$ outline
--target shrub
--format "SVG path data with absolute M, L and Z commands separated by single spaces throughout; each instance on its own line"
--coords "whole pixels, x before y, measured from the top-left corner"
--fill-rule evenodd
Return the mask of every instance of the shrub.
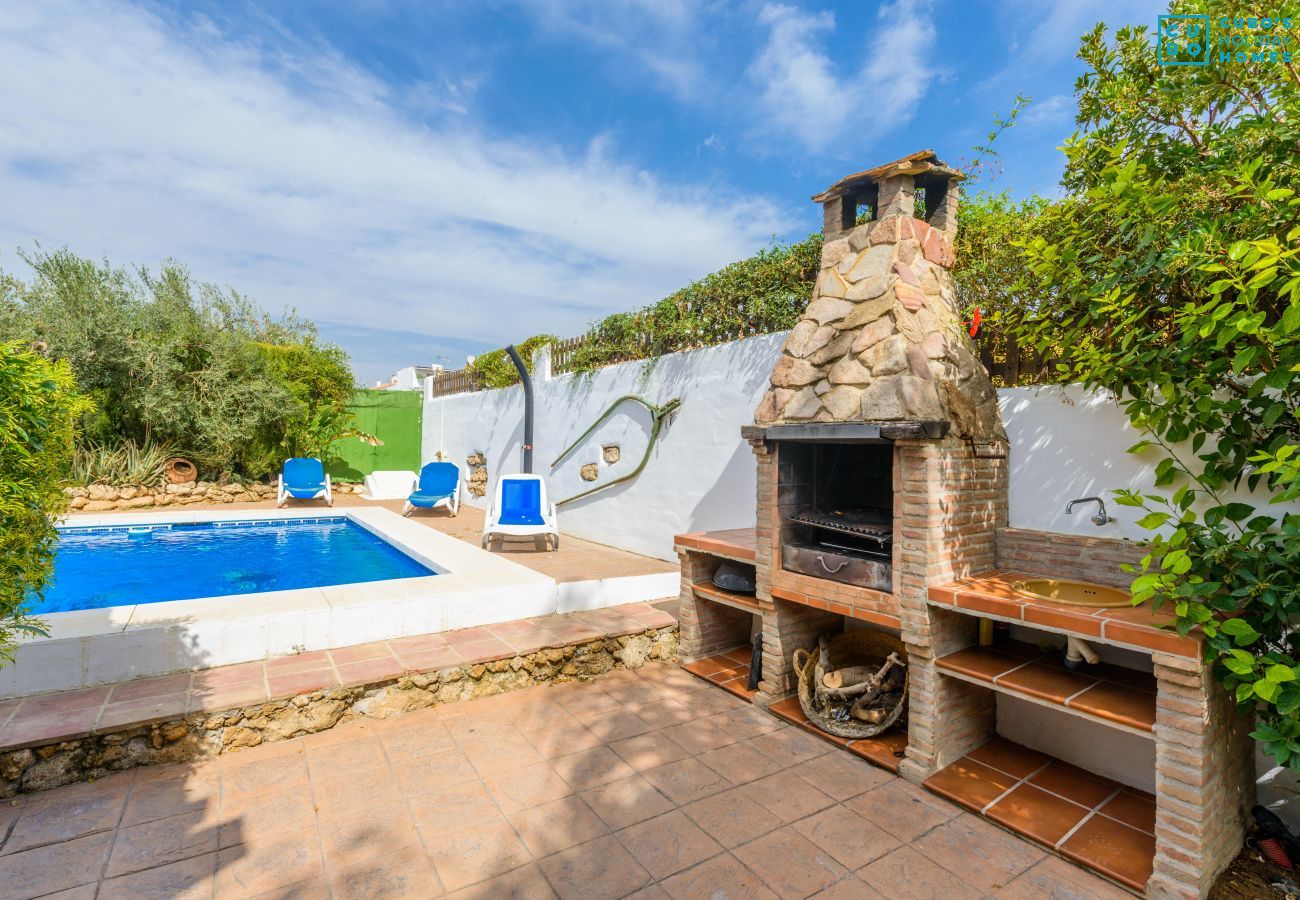
M 74 393 L 72 375 L 66 363 L 54 362 L 16 343 L 1 343 L 0 348 L 0 663 L 11 661 L 17 635 L 45 633 L 39 621 L 29 616 L 30 602 L 39 596 L 51 573 L 56 534 L 52 519 L 65 509 L 60 485 L 73 449 L 74 421 L 86 408 L 85 402 Z

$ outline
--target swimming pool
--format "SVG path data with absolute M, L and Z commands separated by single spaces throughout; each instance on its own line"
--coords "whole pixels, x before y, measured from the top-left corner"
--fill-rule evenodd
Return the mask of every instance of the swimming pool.
M 288 519 L 62 528 L 54 564 L 54 576 L 42 600 L 34 604 L 33 613 L 40 614 L 164 602 L 422 577 L 437 573 L 345 516 Z

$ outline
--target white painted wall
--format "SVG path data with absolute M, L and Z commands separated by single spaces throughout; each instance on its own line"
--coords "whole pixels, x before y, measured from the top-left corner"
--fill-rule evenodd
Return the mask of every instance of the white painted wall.
M 607 367 L 591 374 L 568 374 L 535 383 L 534 471 L 547 477 L 551 498 L 564 499 L 594 485 L 578 477 L 582 464 L 598 462 L 601 483 L 634 469 L 647 447 L 651 418 L 645 407 L 627 401 L 583 444 L 552 469 L 554 457 L 593 423 L 613 401 L 625 394 L 639 395 L 658 405 L 678 397 L 684 401 L 662 430 L 646 469 L 635 479 L 560 508 L 561 532 L 666 560 L 676 560 L 671 541 L 677 533 L 753 525 L 755 512 L 755 465 L 750 447 L 740 438 L 740 426 L 750 424 L 786 334 L 780 333 L 657 358 L 652 364 L 637 362 Z M 427 393 L 423 423 L 423 459 L 432 461 L 438 451 L 465 470 L 465 458 L 475 450 L 485 453 L 492 484 L 500 474 L 520 472 L 524 391 L 518 387 L 429 399 Z M 601 460 L 601 446 L 610 443 L 620 444 L 621 462 L 608 466 Z M 486 507 L 486 500 L 465 495 L 462 501 Z
M 1130 455 L 1126 450 L 1144 438 L 1110 396 L 1074 385 L 1001 389 L 998 394 L 1001 411 L 1010 442 L 1009 524 L 1014 527 L 1096 537 L 1142 539 L 1149 535 L 1135 523 L 1144 514 L 1141 510 L 1115 505 L 1110 492 L 1122 488 L 1154 492 L 1154 468 L 1163 455 L 1158 449 Z M 1099 528 L 1089 520 L 1096 511 L 1095 503 L 1075 508 L 1073 515 L 1065 515 L 1065 505 L 1072 499 L 1100 495 L 1106 502 L 1107 512 L 1117 520 Z M 1265 494 L 1252 495 L 1244 490 L 1225 492 L 1225 499 L 1266 506 L 1269 500 Z M 1189 445 L 1174 448 L 1184 460 L 1195 460 Z M 1300 512 L 1300 504 L 1290 504 L 1290 509 Z M 1273 510 L 1279 512 L 1286 507 L 1278 504 Z

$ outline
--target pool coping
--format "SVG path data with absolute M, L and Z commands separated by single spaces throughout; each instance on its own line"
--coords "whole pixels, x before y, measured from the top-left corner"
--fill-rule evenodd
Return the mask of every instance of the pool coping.
M 435 571 L 436 575 L 371 582 L 50 613 L 39 616 L 49 627 L 49 636 L 20 639 L 13 665 L 0 669 L 0 699 L 253 661 L 270 657 L 523 619 L 558 612 L 559 592 L 556 580 L 380 507 L 352 507 L 335 510 L 270 510 L 164 511 L 77 516 L 57 524 L 73 528 L 338 517 L 349 519 Z

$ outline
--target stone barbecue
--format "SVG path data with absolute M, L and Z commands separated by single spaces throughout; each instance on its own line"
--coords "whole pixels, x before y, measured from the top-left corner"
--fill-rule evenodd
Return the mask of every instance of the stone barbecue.
M 1008 528 L 1008 449 L 995 391 L 958 311 L 952 280 L 960 175 L 927 150 L 842 179 L 812 199 L 823 206 L 825 239 L 819 276 L 804 316 L 789 334 L 751 425 L 741 428 L 757 462 L 756 522 L 748 540 L 727 531 L 678 536 L 682 565 L 681 656 L 687 668 L 786 718 L 810 668 L 796 669 L 796 652 L 817 647 L 819 638 L 864 628 L 882 630 L 902 640 L 907 674 L 905 726 L 878 740 L 850 740 L 847 748 L 1133 889 L 1154 896 L 1202 897 L 1241 844 L 1245 813 L 1253 799 L 1247 723 L 1232 714 L 1230 701 L 1200 663 L 1200 638 L 1173 635 L 1150 609 L 1117 609 L 1110 621 L 1048 603 L 1045 609 L 1016 597 L 1012 572 L 1081 573 L 1096 581 L 1128 585 L 1118 563 L 1135 559 L 1133 543 Z M 1096 775 L 1001 738 L 998 697 L 1030 697 L 1051 716 L 1072 715 L 1152 740 L 1154 771 L 1142 774 L 1155 793 L 1111 781 L 1093 809 L 1068 803 L 1061 808 L 1074 823 L 1056 835 L 1041 832 L 1053 814 L 1016 806 L 1029 797 L 1049 796 L 1030 783 L 1046 765 L 1097 786 Z M 980 626 L 991 620 L 1031 629 L 1026 641 L 1071 636 L 1145 654 L 1151 670 L 1119 669 L 1120 688 L 1017 657 L 980 642 Z M 755 590 L 751 596 L 721 590 L 712 581 L 721 560 L 753 562 Z M 1028 676 L 1077 683 L 1055 700 L 1051 689 L 1017 687 Z M 1107 804 L 1121 800 L 1147 811 L 1122 822 Z M 1014 756 L 1016 774 L 996 769 Z M 747 687 L 738 675 L 758 675 Z

